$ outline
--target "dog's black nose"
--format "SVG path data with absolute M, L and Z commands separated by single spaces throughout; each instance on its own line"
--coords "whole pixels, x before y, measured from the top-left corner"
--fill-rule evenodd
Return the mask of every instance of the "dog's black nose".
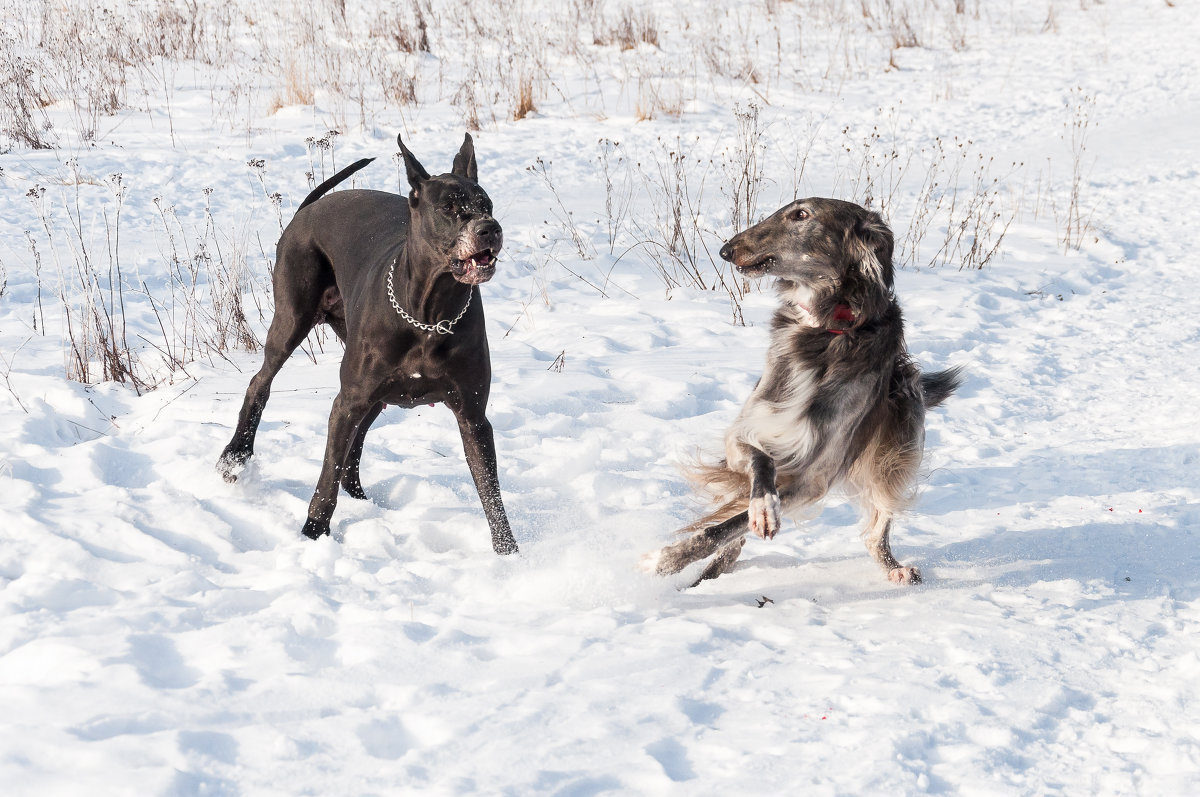
M 719 256 L 726 261 L 732 262 L 733 250 L 731 243 L 727 243 L 722 246 L 719 252 Z
M 479 223 L 475 230 L 477 237 L 489 242 L 501 240 L 503 235 L 501 226 L 494 220 L 486 220 Z

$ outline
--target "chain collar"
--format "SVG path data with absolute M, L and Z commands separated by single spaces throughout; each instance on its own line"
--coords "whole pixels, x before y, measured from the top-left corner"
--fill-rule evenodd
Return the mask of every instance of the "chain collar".
M 441 320 L 434 324 L 428 324 L 418 321 L 407 313 L 400 305 L 394 295 L 393 282 L 393 277 L 398 261 L 398 256 L 388 273 L 387 284 L 387 293 L 391 304 L 399 316 L 415 327 L 426 332 L 436 332 L 443 335 L 453 334 L 452 328 L 464 317 L 470 305 L 473 289 L 468 292 L 466 303 L 459 314 L 452 320 Z

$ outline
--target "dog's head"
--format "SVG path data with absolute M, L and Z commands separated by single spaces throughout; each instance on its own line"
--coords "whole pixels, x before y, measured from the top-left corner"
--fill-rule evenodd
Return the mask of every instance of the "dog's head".
M 798 296 L 802 305 L 834 298 L 852 305 L 856 314 L 873 315 L 880 301 L 886 301 L 893 288 L 893 234 L 879 215 L 856 204 L 832 199 L 808 198 L 792 202 L 757 224 L 737 234 L 721 248 L 720 256 L 733 264 L 739 273 L 752 277 L 775 276 L 781 280 L 781 289 Z
M 465 284 L 474 285 L 488 281 L 495 273 L 497 258 L 503 244 L 503 234 L 500 224 L 492 217 L 493 203 L 477 181 L 477 167 L 471 135 L 467 133 L 449 174 L 430 176 L 398 136 L 397 141 L 403 157 L 410 187 L 409 200 L 412 227 L 410 235 L 415 242 L 433 249 L 435 259 L 442 262 L 453 278 Z

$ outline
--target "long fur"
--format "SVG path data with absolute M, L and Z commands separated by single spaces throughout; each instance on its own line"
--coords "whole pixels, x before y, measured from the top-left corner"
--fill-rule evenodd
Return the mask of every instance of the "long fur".
M 906 350 L 902 313 L 893 291 L 892 234 L 879 215 L 851 203 L 825 199 L 798 200 L 730 240 L 720 253 L 747 275 L 776 275 L 781 304 L 774 314 L 764 373 L 727 433 L 723 460 L 697 464 L 688 471 L 690 481 L 713 502 L 708 513 L 680 531 L 710 535 L 711 544 L 701 545 L 700 537 L 662 550 L 657 572 L 676 572 L 719 543 L 722 563 L 712 565 L 703 577 L 714 577 L 734 562 L 743 534 L 754 529 L 750 518 L 742 531 L 740 516 L 748 511 L 770 514 L 774 493 L 784 514 L 818 503 L 833 487 L 842 487 L 861 503 L 867 521 L 863 533 L 869 550 L 894 581 L 916 584 L 921 578 L 915 568 L 902 568 L 890 553 L 889 534 L 892 516 L 912 504 L 924 441 L 924 411 L 945 401 L 962 382 L 959 368 L 922 375 Z M 756 484 L 765 455 L 774 466 L 774 484 Z M 752 490 L 765 497 L 752 506 Z

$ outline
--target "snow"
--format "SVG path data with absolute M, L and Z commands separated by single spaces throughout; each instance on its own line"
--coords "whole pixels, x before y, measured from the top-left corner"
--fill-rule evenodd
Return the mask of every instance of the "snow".
M 353 183 L 395 191 L 397 131 L 431 172 L 447 170 L 465 126 L 454 88 L 472 68 L 530 56 L 540 4 L 437 3 L 436 39 L 477 11 L 508 11 L 500 32 L 460 64 L 441 51 L 405 56 L 423 72 L 415 107 L 366 98 L 367 113 L 316 79 L 315 103 L 270 108 L 285 78 L 182 59 L 160 62 L 171 89 L 151 83 L 84 143 L 69 99 L 47 107 L 58 148 L 38 151 L 11 141 L 0 159 L 0 418 L 0 781 L 8 795 L 127 794 L 1189 794 L 1200 788 L 1200 403 L 1200 298 L 1192 255 L 1199 219 L 1200 15 L 1192 2 L 970 4 L 959 21 L 948 4 L 908 4 L 922 47 L 897 49 L 840 3 L 653 4 L 661 38 L 630 51 L 588 42 L 540 53 L 537 111 L 519 122 L 479 90 L 478 167 L 508 241 L 498 276 L 483 288 L 495 376 L 491 402 L 504 494 L 521 555 L 497 558 L 447 409 L 386 410 L 367 439 L 362 472 L 369 501 L 340 500 L 330 537 L 312 543 L 299 533 L 319 467 L 340 352 L 331 334 L 296 354 L 277 379 L 248 470 L 230 486 L 213 469 L 259 355 L 235 348 L 162 369 L 163 327 L 184 329 L 185 297 L 171 288 L 172 252 L 187 266 L 203 240 L 214 263 L 246 266 L 247 315 L 260 339 L 270 316 L 265 275 L 280 228 L 317 178 L 359 157 L 378 157 Z M 675 152 L 698 210 L 702 268 L 728 234 L 740 111 L 758 105 L 763 169 L 758 215 L 799 193 L 883 201 L 899 241 L 911 227 L 940 142 L 968 152 L 960 170 L 937 173 L 966 187 L 981 155 L 1013 215 L 998 255 L 979 270 L 930 265 L 948 224 L 942 214 L 897 280 L 912 352 L 924 368 L 966 365 L 965 387 L 929 417 L 922 498 L 893 535 L 897 556 L 927 577 L 919 588 L 890 585 L 862 550 L 854 509 L 840 499 L 770 542 L 750 540 L 734 572 L 690 590 L 639 571 L 637 561 L 696 515 L 679 464 L 719 442 L 760 371 L 774 293 L 755 289 L 741 299 L 742 326 L 725 291 L 666 285 L 653 265 Z M 105 274 L 116 250 L 127 289 L 129 336 L 157 389 L 67 379 L 62 306 L 82 246 Z M 803 54 L 757 82 L 710 70 L 696 53 L 710 41 L 769 63 L 778 49 Z M 1089 228 L 1077 248 L 1062 245 L 1072 175 L 1071 108 L 1088 108 L 1079 197 Z M 291 24 L 246 1 L 234 4 L 263 24 L 230 23 L 239 48 L 264 40 L 285 52 Z M 882 167 L 869 187 L 860 164 L 894 145 L 912 165 L 890 184 Z M 638 118 L 651 87 L 682 112 Z M 332 156 L 304 144 L 338 128 Z M 117 204 L 110 174 L 124 185 L 117 243 L 111 243 Z M 380 9 L 368 3 L 347 11 L 363 27 Z M 606 199 L 626 214 L 612 239 Z M 948 24 L 963 25 L 966 47 L 951 47 Z

